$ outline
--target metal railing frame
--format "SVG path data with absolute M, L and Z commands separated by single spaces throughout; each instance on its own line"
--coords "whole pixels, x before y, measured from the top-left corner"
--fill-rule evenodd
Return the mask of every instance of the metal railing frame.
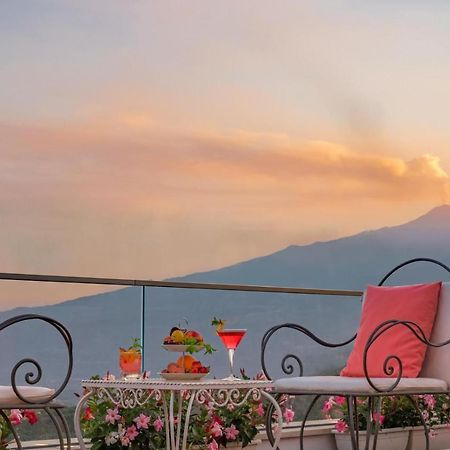
M 182 289 L 190 289 L 245 292 L 275 293 L 282 294 L 315 295 L 350 297 L 361 297 L 364 292 L 357 290 L 321 289 L 313 288 L 289 287 L 283 287 L 263 285 L 252 285 L 232 284 L 210 283 L 188 282 L 182 281 L 168 281 L 114 278 L 51 275 L 14 273 L 0 273 L 0 280 L 15 281 L 38 282 L 101 285 L 141 287 L 141 325 L 140 335 L 142 347 L 142 370 L 144 370 L 145 364 L 145 333 L 146 291 L 147 287 Z

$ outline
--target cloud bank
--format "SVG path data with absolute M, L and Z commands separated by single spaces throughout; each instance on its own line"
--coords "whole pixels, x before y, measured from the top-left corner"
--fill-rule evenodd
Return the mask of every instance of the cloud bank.
M 387 152 L 380 154 L 324 141 L 296 142 L 284 135 L 251 133 L 243 131 L 222 134 L 154 128 L 151 121 L 141 118 L 108 129 L 96 126 L 58 128 L 0 125 L 2 140 L 0 155 L 0 207 L 2 211 L 0 241 L 0 271 L 8 271 L 158 278 L 221 266 L 275 250 L 286 245 L 346 235 L 370 227 L 388 225 L 408 220 L 434 206 L 449 201 L 450 179 L 436 155 L 428 153 L 406 160 Z

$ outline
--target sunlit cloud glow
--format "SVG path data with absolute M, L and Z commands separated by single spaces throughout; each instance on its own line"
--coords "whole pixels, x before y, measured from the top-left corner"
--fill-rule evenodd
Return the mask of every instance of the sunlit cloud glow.
M 285 135 L 269 135 L 238 131 L 227 134 L 144 128 L 134 138 L 113 127 L 109 134 L 92 126 L 89 131 L 75 127 L 60 129 L 3 125 L 0 130 L 8 145 L 0 155 L 1 177 L 0 206 L 3 212 L 2 222 L 0 270 L 35 272 L 65 273 L 159 278 L 223 265 L 275 250 L 283 246 L 351 233 L 375 223 L 385 224 L 386 210 L 392 213 L 392 224 L 405 218 L 396 214 L 400 202 L 421 208 L 425 205 L 448 201 L 450 181 L 437 156 L 427 153 L 409 160 L 393 156 L 373 153 L 326 141 L 297 142 Z M 342 223 L 341 228 L 327 226 L 323 221 L 324 215 Z M 355 208 L 365 213 L 353 215 Z M 134 122 L 127 125 L 132 129 L 136 126 Z

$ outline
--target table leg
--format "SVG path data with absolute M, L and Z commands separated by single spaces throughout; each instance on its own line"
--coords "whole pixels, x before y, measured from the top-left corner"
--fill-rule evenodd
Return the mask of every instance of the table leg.
M 166 436 L 166 450 L 170 450 L 171 449 L 170 444 L 170 427 L 168 410 L 166 396 L 164 392 L 162 397 L 163 401 L 163 407 L 164 417 Z
M 181 389 L 179 392 L 179 403 L 177 420 L 176 429 L 177 427 L 176 442 L 176 449 L 179 450 L 180 448 L 181 433 L 182 423 L 182 417 L 183 397 L 183 392 Z
M 177 450 L 176 446 L 175 437 L 175 428 L 174 407 L 174 391 L 170 391 L 169 412 L 169 416 L 170 432 L 171 450 Z
M 82 408 L 88 399 L 93 395 L 93 391 L 88 391 L 79 401 L 76 407 L 74 415 L 74 429 L 76 437 L 79 443 L 80 450 L 86 450 L 86 446 L 85 446 L 83 437 L 81 429 L 80 420 L 81 412 Z
M 190 417 L 193 404 L 195 397 L 195 392 L 190 391 L 190 397 L 186 413 L 185 422 L 185 426 L 183 436 L 182 446 L 182 450 L 186 450 L 189 426 Z
M 281 409 L 278 403 L 275 399 L 274 397 L 264 390 L 261 390 L 261 394 L 273 405 L 277 414 L 277 420 L 278 424 L 277 429 L 275 433 L 275 439 L 272 448 L 274 450 L 276 450 L 280 441 L 281 437 L 283 422 L 283 418 Z

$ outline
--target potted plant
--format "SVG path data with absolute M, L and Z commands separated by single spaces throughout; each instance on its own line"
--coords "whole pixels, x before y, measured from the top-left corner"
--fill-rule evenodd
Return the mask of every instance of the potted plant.
M 358 420 L 360 447 L 364 448 L 366 439 L 367 421 L 370 416 L 373 431 L 376 425 L 380 428 L 376 447 L 380 450 L 399 450 L 412 449 L 411 444 L 408 444 L 412 427 L 416 427 L 420 436 L 416 436 L 416 440 L 419 444 L 419 448 L 423 448 L 423 430 L 420 415 L 405 396 L 386 396 L 381 398 L 381 408 L 379 413 L 369 414 L 369 402 L 368 397 L 357 397 Z M 439 433 L 437 426 L 450 423 L 450 413 L 449 409 L 450 401 L 449 396 L 445 394 L 433 395 L 417 395 L 414 398 L 418 405 L 422 415 L 430 430 L 431 437 Z M 344 397 L 332 396 L 325 401 L 322 410 L 325 417 L 338 419 L 335 425 L 335 437 L 338 450 L 344 450 L 351 449 L 350 435 L 348 429 L 348 408 Z
M 450 445 L 450 397 L 446 394 L 438 395 L 421 395 L 416 397 L 425 420 L 430 430 L 430 450 L 439 450 L 448 449 Z M 407 450 L 422 450 L 424 446 L 423 427 L 416 427 L 410 431 L 410 438 L 408 443 Z
M 5 410 L 3 411 L 8 419 L 9 425 L 4 417 L 0 416 L 0 450 L 4 450 L 8 449 L 9 444 L 13 438 L 10 426 L 13 427 L 17 427 L 25 421 L 32 425 L 38 422 L 38 417 L 35 411 L 30 409 L 13 409 L 9 410 Z

